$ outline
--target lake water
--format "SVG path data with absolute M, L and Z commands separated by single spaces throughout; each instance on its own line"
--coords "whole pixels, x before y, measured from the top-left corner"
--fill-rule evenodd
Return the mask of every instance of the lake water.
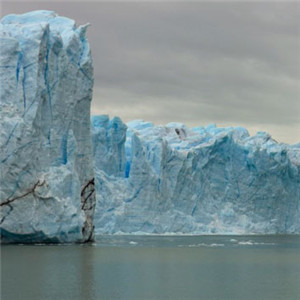
M 36 245 L 32 246 L 12 245 L 1 246 L 1 300 L 51 300 L 128 299 L 132 300 L 153 299 L 172 299 L 236 300 L 266 300 L 270 299 L 293 300 L 300 299 L 300 236 L 170 236 L 166 237 L 152 236 L 107 236 L 98 239 L 97 243 L 86 245 Z

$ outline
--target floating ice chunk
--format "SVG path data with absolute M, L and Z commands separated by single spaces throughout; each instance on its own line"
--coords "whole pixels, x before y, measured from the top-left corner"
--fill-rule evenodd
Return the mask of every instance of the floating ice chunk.
M 137 245 L 139 243 L 132 241 L 130 241 L 129 244 L 132 245 Z

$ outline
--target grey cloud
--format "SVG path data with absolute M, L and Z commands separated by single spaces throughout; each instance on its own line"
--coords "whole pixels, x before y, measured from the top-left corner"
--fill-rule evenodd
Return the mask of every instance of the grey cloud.
M 271 134 L 280 136 L 284 141 L 295 142 L 300 141 L 300 97 L 299 77 L 300 73 L 299 42 L 299 2 L 269 2 L 239 3 L 235 2 L 165 3 L 139 3 L 75 2 L 71 4 L 66 2 L 21 3 L 3 2 L 2 14 L 45 8 L 55 10 L 61 15 L 65 15 L 75 19 L 80 24 L 89 22 L 92 24 L 88 32 L 95 64 L 95 89 L 93 105 L 93 112 L 117 114 L 127 121 L 131 118 L 143 118 L 160 124 L 176 120 L 192 125 L 202 125 L 202 123 L 235 124 L 263 130 L 274 130 Z M 282 134 L 282 128 L 289 128 L 287 135 Z

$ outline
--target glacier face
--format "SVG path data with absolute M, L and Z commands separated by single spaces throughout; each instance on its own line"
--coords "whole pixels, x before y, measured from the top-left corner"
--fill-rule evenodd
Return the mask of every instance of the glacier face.
M 238 127 L 218 128 L 214 125 L 189 129 L 181 123 L 171 123 L 165 126 L 155 126 L 151 123 L 140 120 L 128 123 L 126 127 L 119 118 L 109 120 L 107 116 L 93 116 L 92 121 L 92 130 L 95 164 L 97 203 L 94 222 L 96 234 L 132 233 L 137 234 L 159 234 L 172 233 L 195 234 L 253 234 L 300 233 L 300 144 L 292 146 L 278 143 L 262 131 L 251 137 L 246 129 Z M 109 167 L 105 162 L 111 161 Z
M 74 20 L 59 16 L 50 11 L 36 11 L 20 15 L 8 15 L 1 20 L 0 27 L 1 50 L 0 57 L 1 97 L 0 112 L 1 118 L 0 127 L 0 147 L 1 185 L 0 189 L 1 209 L 1 237 L 3 242 L 69 242 L 90 240 L 93 235 L 93 215 L 95 203 L 93 162 L 90 129 L 90 103 L 92 98 L 93 70 L 90 49 L 86 36 L 87 25 L 76 27 Z

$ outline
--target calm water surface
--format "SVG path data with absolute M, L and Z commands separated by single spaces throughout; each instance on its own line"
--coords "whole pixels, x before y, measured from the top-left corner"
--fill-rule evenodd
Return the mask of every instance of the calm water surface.
M 300 299 L 300 236 L 223 236 L 171 237 L 107 236 L 98 239 L 97 243 L 89 245 L 37 245 L 33 246 L 7 245 L 1 247 L 1 300 L 40 300 L 47 299 L 51 300 L 128 299 L 175 299 L 186 300 L 190 299 L 217 300 L 229 299 L 234 300 L 266 300 L 270 299 L 295 300 Z

